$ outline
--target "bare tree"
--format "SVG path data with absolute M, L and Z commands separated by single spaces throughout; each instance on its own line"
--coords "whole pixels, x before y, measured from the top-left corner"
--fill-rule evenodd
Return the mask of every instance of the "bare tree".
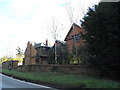
M 67 10 L 68 17 L 72 25 L 74 23 L 78 24 L 78 22 L 80 22 L 80 18 L 83 18 L 81 17 L 85 15 L 85 9 L 83 5 L 83 3 L 77 3 L 75 6 L 71 1 L 66 7 L 66 12 Z M 77 48 L 78 50 L 75 34 L 74 36 L 75 44 L 74 42 L 75 50 L 75 54 L 78 60 L 78 52 Z M 73 25 L 73 29 L 74 31 L 74 27 Z M 80 24 L 81 23 L 79 23 L 79 24 Z
M 59 20 L 55 18 L 57 17 L 52 17 L 50 18 L 50 22 L 51 23 L 47 24 L 49 29 L 51 33 L 53 38 L 54 38 L 54 39 L 55 44 L 58 37 L 60 37 L 60 34 L 63 29 L 64 29 L 63 24 L 62 24 L 58 21 Z M 55 63 L 57 63 L 57 54 L 56 43 L 55 45 Z
M 78 23 L 80 19 L 80 17 L 83 18 L 81 17 L 85 15 L 85 10 L 84 5 L 85 4 L 81 3 L 74 4 L 71 2 L 65 7 L 68 15 L 69 21 L 70 19 L 71 24 L 76 23 Z
M 75 19 L 74 21 L 74 9 L 70 3 L 67 7 L 66 5 L 66 9 L 70 22 L 73 23 L 74 23 Z

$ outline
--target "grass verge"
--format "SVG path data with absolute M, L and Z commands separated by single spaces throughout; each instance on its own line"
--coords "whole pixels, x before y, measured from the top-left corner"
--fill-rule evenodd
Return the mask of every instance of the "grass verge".
M 63 88 L 61 87 L 66 88 L 120 88 L 120 82 L 117 82 L 109 80 L 100 79 L 84 75 L 82 75 L 68 74 L 57 72 L 19 72 L 14 70 L 8 71 L 10 70 L 3 69 L 2 72 L 3 73 L 14 77 L 17 78 L 32 82 L 45 85 L 50 86 L 52 86 L 56 88 L 61 88 L 59 87 Z

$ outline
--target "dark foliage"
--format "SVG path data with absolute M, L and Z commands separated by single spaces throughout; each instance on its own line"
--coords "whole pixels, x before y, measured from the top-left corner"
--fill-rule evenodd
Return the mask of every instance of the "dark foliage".
M 55 64 L 55 58 L 54 49 L 50 49 L 48 53 L 48 64 Z
M 57 64 L 69 64 L 70 60 L 69 62 L 70 58 L 69 60 L 69 54 L 67 50 L 66 46 L 58 48 L 57 49 Z M 49 49 L 48 59 L 48 63 L 51 64 L 55 64 L 55 55 L 54 51 L 55 51 L 53 47 L 50 51 Z
M 58 54 L 57 62 L 60 64 L 69 64 L 70 61 L 68 60 L 70 60 L 69 57 L 70 54 L 69 54 L 66 46 L 65 46 L 61 48 L 58 48 L 57 51 L 57 56 Z
M 83 19 L 82 23 L 82 27 L 86 30 L 85 38 L 87 42 L 88 53 L 89 59 L 86 60 L 91 64 L 91 65 L 96 67 L 100 70 L 106 74 L 111 75 L 115 77 L 117 76 L 118 78 L 120 75 L 119 76 L 120 66 L 120 57 L 119 52 L 120 54 L 119 43 L 120 36 L 119 23 L 119 17 L 118 19 L 119 13 L 119 3 L 107 2 L 102 2 L 100 3 L 92 8 L 91 9 L 90 7 L 88 12 Z

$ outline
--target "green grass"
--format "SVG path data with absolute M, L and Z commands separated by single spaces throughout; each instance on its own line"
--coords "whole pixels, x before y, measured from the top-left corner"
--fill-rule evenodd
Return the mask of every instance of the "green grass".
M 80 75 L 70 74 L 61 73 L 57 72 L 58 73 L 52 72 L 19 72 L 14 70 L 8 71 L 10 70 L 2 70 L 2 72 L 7 74 L 16 76 L 21 78 L 25 78 L 25 79 L 37 81 L 51 83 L 49 84 L 54 84 L 70 87 L 76 87 L 83 86 L 83 85 L 87 88 L 120 88 L 120 82 L 117 82 L 109 80 L 100 79 L 84 75 Z

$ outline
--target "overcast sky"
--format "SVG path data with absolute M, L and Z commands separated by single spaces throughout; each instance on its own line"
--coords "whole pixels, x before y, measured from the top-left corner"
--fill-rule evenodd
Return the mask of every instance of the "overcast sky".
M 16 49 L 18 46 L 22 49 L 25 50 L 26 46 L 28 41 L 32 41 L 34 42 L 41 43 L 41 42 L 45 43 L 45 40 L 48 39 L 49 44 L 52 45 L 54 40 L 52 36 L 51 32 L 49 28 L 51 17 L 56 19 L 60 24 L 63 24 L 64 28 L 60 33 L 58 39 L 63 41 L 65 37 L 71 26 L 71 24 L 69 20 L 68 15 L 66 11 L 66 6 L 70 5 L 72 2 L 72 6 L 77 8 L 74 9 L 80 10 L 75 13 L 79 15 L 78 23 L 78 25 L 81 18 L 82 20 L 83 15 L 83 11 L 86 12 L 88 7 L 91 7 L 99 2 L 99 0 L 0 0 L 0 58 L 4 56 L 15 56 L 16 50 Z

